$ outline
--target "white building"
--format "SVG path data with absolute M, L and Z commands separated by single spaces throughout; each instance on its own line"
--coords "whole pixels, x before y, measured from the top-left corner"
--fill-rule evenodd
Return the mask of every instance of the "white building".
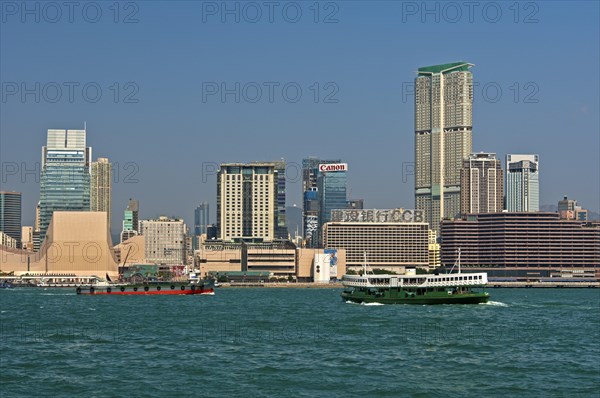
M 508 154 L 506 157 L 506 182 L 505 186 L 506 194 L 506 209 L 510 212 L 535 212 L 539 211 L 539 156 L 534 154 L 529 155 L 515 154 Z
M 179 219 L 172 219 L 162 216 L 155 220 L 139 220 L 140 232 L 144 237 L 144 256 L 147 262 L 172 266 L 177 265 L 184 265 L 186 258 L 186 237 L 187 227 L 183 221 Z

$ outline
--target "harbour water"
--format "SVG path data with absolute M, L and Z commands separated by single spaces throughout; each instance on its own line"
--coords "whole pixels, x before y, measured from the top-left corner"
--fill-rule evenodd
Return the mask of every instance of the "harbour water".
M 218 289 L 214 296 L 76 296 L 74 289 L 48 289 L 25 288 L 0 291 L 0 395 L 4 397 L 111 396 L 223 396 L 365 397 L 490 396 L 542 396 L 597 397 L 600 390 L 600 289 L 490 289 L 493 301 L 484 305 L 450 305 L 432 306 L 347 304 L 340 299 L 340 289 Z

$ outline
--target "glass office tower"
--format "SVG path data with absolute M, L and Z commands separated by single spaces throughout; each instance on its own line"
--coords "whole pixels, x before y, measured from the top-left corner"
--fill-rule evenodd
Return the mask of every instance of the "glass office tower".
M 42 163 L 40 183 L 40 242 L 43 242 L 54 211 L 90 211 L 90 170 L 91 148 L 86 146 L 86 130 L 48 130 L 47 137 L 47 145 L 42 148 Z

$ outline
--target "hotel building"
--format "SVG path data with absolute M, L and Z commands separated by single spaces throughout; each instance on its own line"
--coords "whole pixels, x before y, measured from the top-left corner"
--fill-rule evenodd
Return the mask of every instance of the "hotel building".
M 433 230 L 439 230 L 439 223 L 442 218 L 454 218 L 460 214 L 461 198 L 461 183 L 460 179 L 463 162 L 472 151 L 472 125 L 473 79 L 472 74 L 468 69 L 474 65 L 464 62 L 445 64 L 419 68 L 415 83 L 415 208 L 425 211 L 425 219 Z
M 544 276 L 549 276 L 549 271 L 570 268 L 586 267 L 600 270 L 600 223 L 587 223 L 579 221 L 560 219 L 559 213 L 537 212 L 504 212 L 468 215 L 467 220 L 444 220 L 441 225 L 442 263 L 447 266 L 454 264 L 460 248 L 462 266 L 481 268 L 488 268 L 491 276 L 519 275 L 526 271 L 534 270 Z
M 274 162 L 248 164 L 236 163 L 222 164 L 217 176 L 217 225 L 219 239 L 225 241 L 273 241 L 276 237 L 276 233 L 278 210 L 277 200 L 278 176 Z
M 332 221 L 325 224 L 323 228 L 323 240 L 325 249 L 346 249 L 346 266 L 358 271 L 365 262 L 365 254 L 367 264 L 373 268 L 381 268 L 402 273 L 406 266 L 429 267 L 429 231 L 427 222 L 415 222 L 409 217 L 404 217 L 404 221 L 399 220 L 394 221 L 393 213 L 408 214 L 402 208 L 392 210 L 344 210 L 336 211 L 333 215 L 334 220 L 339 219 L 347 220 L 352 218 L 356 221 Z

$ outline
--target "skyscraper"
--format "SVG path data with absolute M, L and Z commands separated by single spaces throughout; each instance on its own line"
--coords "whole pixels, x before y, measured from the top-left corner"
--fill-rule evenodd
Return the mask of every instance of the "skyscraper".
M 92 148 L 86 146 L 86 130 L 48 130 L 47 137 L 47 145 L 42 148 L 42 162 L 40 184 L 40 242 L 43 242 L 54 211 L 90 211 L 90 163 Z
M 503 210 L 503 205 L 504 195 L 503 188 L 504 184 L 503 179 L 503 173 L 500 160 L 496 158 L 496 153 L 481 153 L 470 154 L 469 158 L 464 160 L 463 167 L 461 171 L 461 214 L 476 213 L 488 213 L 499 212 Z
M 246 164 L 238 163 L 221 164 L 217 177 L 217 225 L 219 239 L 229 241 L 239 240 L 252 241 L 271 241 L 276 238 L 277 215 L 277 197 L 278 177 L 275 163 L 271 162 Z
M 348 165 L 345 163 L 338 163 L 334 164 L 319 164 L 319 174 L 317 179 L 319 203 L 320 204 L 318 237 L 319 247 L 322 246 L 323 237 L 322 232 L 323 225 L 331 220 L 331 211 L 337 209 L 345 209 L 347 205 L 347 175 Z
M 341 163 L 341 159 L 328 160 L 324 160 L 314 157 L 303 158 L 302 165 L 303 201 L 303 235 L 305 243 L 307 247 L 318 247 L 320 240 L 320 214 L 321 208 L 318 187 L 319 164 L 337 164 Z
M 539 156 L 534 154 L 530 155 L 512 154 L 506 155 L 506 207 L 509 212 L 535 212 L 539 211 Z
M 122 225 L 121 240 L 120 238 L 121 243 L 130 238 L 134 236 L 138 235 L 139 229 L 139 201 L 130 198 L 127 206 L 124 212 L 123 227 Z
M 445 217 L 457 217 L 460 213 L 460 173 L 464 160 L 472 151 L 472 124 L 473 78 L 469 68 L 474 65 L 464 62 L 452 63 L 419 68 L 415 83 L 415 207 L 423 211 L 431 229 L 438 231 L 440 220 Z
M 194 216 L 194 236 L 198 236 L 202 234 L 207 234 L 207 227 L 210 222 L 209 217 L 209 206 L 208 202 L 203 202 L 195 209 Z
M 207 234 L 207 228 L 210 222 L 209 217 L 209 206 L 208 202 L 202 202 L 199 206 L 195 208 L 194 215 L 194 226 L 192 240 L 192 249 L 195 250 L 199 249 L 200 245 L 200 236 L 203 234 Z
M 277 222 L 275 234 L 277 239 L 288 239 L 289 236 L 286 221 L 286 163 L 284 159 L 274 162 L 277 175 Z
M 277 187 L 276 191 L 277 213 L 276 217 L 277 217 L 275 229 L 275 237 L 278 239 L 288 239 L 288 230 L 286 220 L 286 163 L 283 157 L 280 161 L 268 162 L 274 164 L 277 175 Z M 252 162 L 252 164 L 261 164 L 266 162 Z
M 16 241 L 19 246 L 22 238 L 21 219 L 22 203 L 21 192 L 4 191 L 0 191 L 0 231 L 4 233 Z
M 107 158 L 98 158 L 97 161 L 91 163 L 91 177 L 90 200 L 90 211 L 99 211 L 107 213 L 107 217 L 109 232 L 110 230 L 111 221 L 112 191 L 112 165 Z

